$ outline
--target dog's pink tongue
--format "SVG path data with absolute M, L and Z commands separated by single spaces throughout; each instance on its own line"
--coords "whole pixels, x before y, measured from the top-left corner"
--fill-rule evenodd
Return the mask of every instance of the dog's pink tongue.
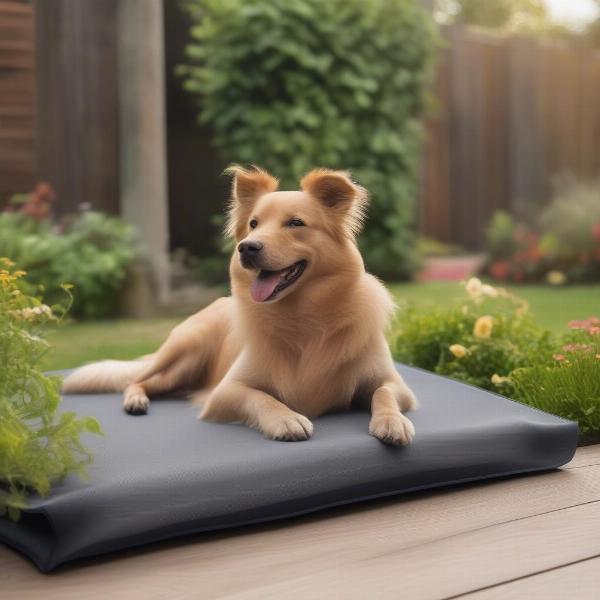
M 275 289 L 280 279 L 280 274 L 276 272 L 266 277 L 256 277 L 252 282 L 250 290 L 252 299 L 256 302 L 262 302 L 269 298 Z

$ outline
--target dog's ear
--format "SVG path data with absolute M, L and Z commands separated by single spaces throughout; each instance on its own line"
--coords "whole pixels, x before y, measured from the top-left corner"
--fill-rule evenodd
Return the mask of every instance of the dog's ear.
M 352 180 L 348 172 L 323 169 L 314 169 L 305 175 L 301 181 L 301 189 L 317 200 L 336 216 L 334 223 L 341 225 L 341 231 L 344 235 L 354 238 L 361 230 L 365 215 L 368 202 L 368 195 L 366 190 Z
M 225 173 L 232 176 L 232 186 L 231 197 L 228 207 L 228 213 L 225 231 L 227 236 L 236 238 L 243 237 L 247 223 L 255 203 L 260 196 L 278 190 L 278 180 L 265 171 L 255 166 L 245 168 L 237 165 L 233 165 L 226 169 Z

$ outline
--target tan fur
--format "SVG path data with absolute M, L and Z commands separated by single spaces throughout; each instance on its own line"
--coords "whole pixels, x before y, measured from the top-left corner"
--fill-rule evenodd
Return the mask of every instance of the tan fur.
M 306 269 L 297 281 L 278 294 L 275 299 L 255 303 L 249 292 L 258 269 L 243 268 L 237 250 L 230 261 L 232 297 L 222 298 L 177 326 L 155 355 L 126 364 L 100 363 L 80 368 L 65 380 L 64 391 L 77 392 L 124 390 L 124 409 L 135 414 L 147 411 L 150 396 L 176 391 L 194 391 L 194 397 L 203 401 L 202 419 L 219 422 L 243 422 L 260 430 L 267 438 L 282 440 L 306 440 L 314 431 L 310 419 L 331 411 L 348 409 L 353 402 L 371 406 L 370 434 L 390 444 L 407 444 L 414 435 L 414 428 L 403 412 L 417 407 L 416 399 L 395 369 L 384 334 L 394 305 L 384 285 L 366 272 L 354 239 L 366 207 L 366 192 L 344 172 L 318 169 L 302 178 L 302 191 L 277 191 L 277 180 L 262 170 L 233 167 L 233 196 L 229 214 L 228 231 L 237 241 L 262 242 L 261 268 L 276 272 L 300 261 L 307 261 Z M 289 227 L 291 218 L 302 219 L 305 227 Z M 256 227 L 251 230 L 249 222 L 256 218 Z

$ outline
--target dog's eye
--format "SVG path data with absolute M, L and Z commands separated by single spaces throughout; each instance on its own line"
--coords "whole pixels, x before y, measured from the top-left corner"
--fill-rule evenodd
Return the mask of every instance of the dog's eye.
M 249 224 L 250 228 L 253 229 L 257 227 L 258 223 L 259 222 L 255 219 L 252 219 Z
M 287 224 L 288 227 L 300 227 L 305 226 L 305 224 L 301 219 L 297 218 L 292 218 Z

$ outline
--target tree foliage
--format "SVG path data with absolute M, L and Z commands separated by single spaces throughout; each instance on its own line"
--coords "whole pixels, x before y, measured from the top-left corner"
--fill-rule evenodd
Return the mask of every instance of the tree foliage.
M 258 164 L 280 177 L 283 187 L 296 189 L 301 176 L 315 166 L 350 169 L 358 181 L 371 191 L 372 201 L 369 221 L 361 242 L 369 268 L 383 276 L 406 277 L 413 267 L 413 218 L 422 133 L 421 116 L 435 48 L 435 36 L 428 15 L 411 0 L 189 0 L 186 5 L 194 21 L 187 50 L 188 64 L 180 68 L 186 89 L 197 96 L 200 120 L 213 126 L 215 145 L 227 161 Z

